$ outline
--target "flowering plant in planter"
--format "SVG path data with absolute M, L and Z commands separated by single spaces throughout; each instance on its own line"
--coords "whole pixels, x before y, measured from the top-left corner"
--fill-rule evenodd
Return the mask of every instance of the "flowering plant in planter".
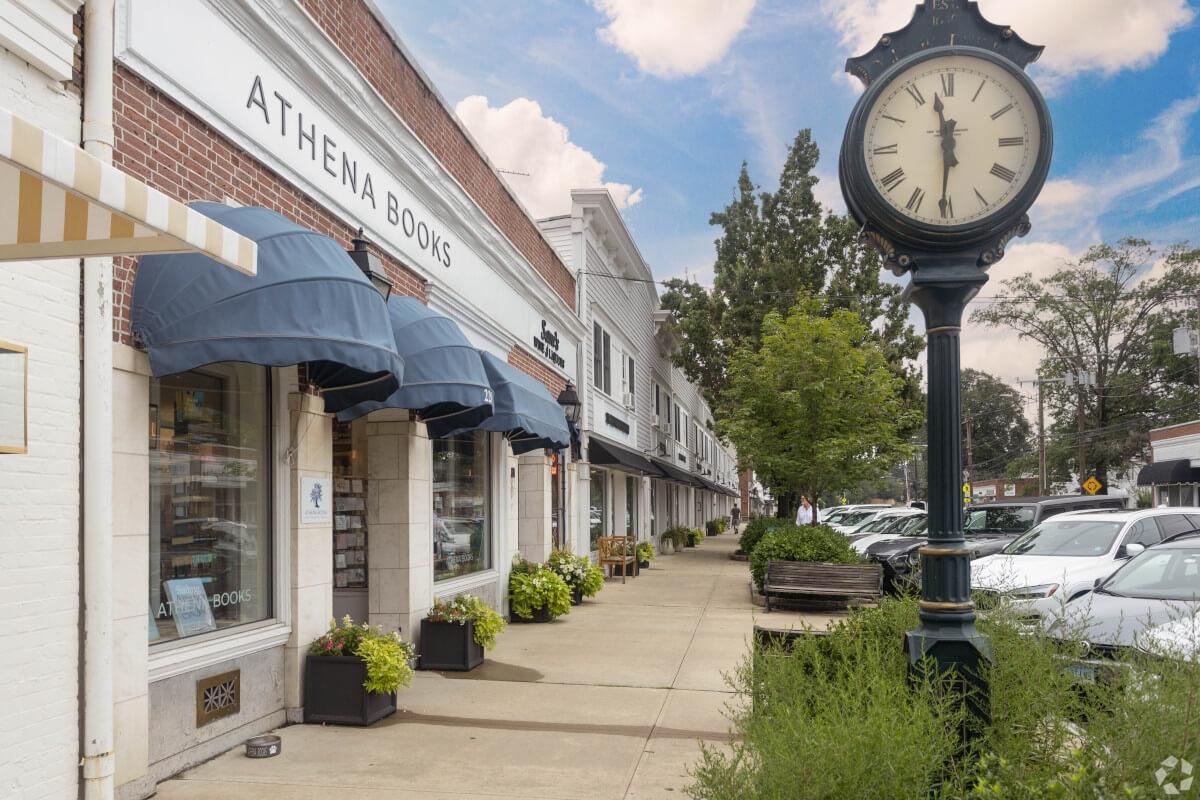
M 637 555 L 639 562 L 643 562 L 647 563 L 651 561 L 657 556 L 653 545 L 649 542 L 640 542 L 637 547 Z
M 545 565 L 534 565 L 524 562 L 515 567 L 510 574 L 509 590 L 512 613 L 524 619 L 533 619 L 536 612 L 543 611 L 552 619 L 569 612 L 571 604 L 571 590 L 561 576 Z
M 572 592 L 579 591 L 585 598 L 594 596 L 603 588 L 604 582 L 603 572 L 600 567 L 592 563 L 589 556 L 577 556 L 566 549 L 555 549 L 551 553 L 545 565 L 561 577 Z
M 445 622 L 465 625 L 469 622 L 473 623 L 473 637 L 476 644 L 488 650 L 495 647 L 498 634 L 503 630 L 506 624 L 501 616 L 478 597 L 460 594 L 448 602 L 440 599 L 436 600 L 428 613 L 426 618 L 434 622 Z
M 400 686 L 411 686 L 413 674 L 410 662 L 417 656 L 412 645 L 402 640 L 398 632 L 384 633 L 381 626 L 372 627 L 367 624 L 355 625 L 348 614 L 340 624 L 331 618 L 328 631 L 312 642 L 308 654 L 314 656 L 355 657 L 363 661 L 366 667 L 366 679 L 362 686 L 369 694 L 393 694 Z

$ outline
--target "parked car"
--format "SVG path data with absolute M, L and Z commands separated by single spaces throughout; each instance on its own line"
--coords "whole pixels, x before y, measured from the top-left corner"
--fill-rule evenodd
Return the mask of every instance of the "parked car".
M 823 521 L 836 530 L 845 534 L 862 524 L 873 519 L 880 514 L 893 508 L 894 506 L 876 505 L 874 506 L 862 506 L 853 508 L 841 513 L 837 518 L 831 517 Z
M 1072 511 L 1106 509 L 1117 511 L 1124 507 L 1125 499 L 1117 497 L 1068 495 L 1064 496 L 1022 498 L 1018 500 L 978 505 L 964 510 L 964 532 L 973 558 L 979 558 L 1000 552 L 1018 536 L 1045 519 Z M 919 569 L 919 549 L 928 542 L 924 537 L 910 535 L 872 544 L 867 549 L 867 557 L 884 565 L 885 584 L 894 586 Z
M 983 557 L 973 563 L 972 587 L 984 603 L 1001 595 L 1022 602 L 1022 610 L 1044 619 L 1052 615 L 1056 607 L 1091 591 L 1099 579 L 1106 579 L 1125 562 L 1166 538 L 1200 527 L 1200 508 L 1163 508 L 1120 512 L 1079 512 L 1057 516 L 1045 521 L 1012 542 L 999 554 Z
M 873 520 L 858 528 L 848 536 L 853 548 L 860 553 L 865 553 L 868 547 L 877 542 L 899 537 L 907 530 L 916 528 L 926 516 L 925 512 L 909 508 L 900 508 L 880 514 Z
M 1163 626 L 1192 620 L 1200 610 L 1200 535 L 1186 535 L 1154 546 L 1132 558 L 1106 579 L 1098 579 L 1094 588 L 1066 602 L 1048 622 L 1047 631 L 1083 639 L 1094 655 L 1109 655 L 1122 648 L 1154 644 L 1153 638 L 1163 645 L 1175 627 L 1158 631 Z M 1195 652 L 1197 642 L 1193 639 L 1189 644 L 1189 652 Z M 1157 630 L 1145 643 L 1146 634 Z

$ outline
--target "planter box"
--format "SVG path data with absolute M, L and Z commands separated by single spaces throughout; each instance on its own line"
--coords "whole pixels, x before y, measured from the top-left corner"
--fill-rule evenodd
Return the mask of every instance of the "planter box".
M 424 619 L 421 622 L 421 669 L 449 671 L 469 671 L 480 665 L 484 660 L 484 648 L 474 640 L 474 621 L 468 621 L 464 624 Z
M 527 619 L 518 615 L 514 612 L 510 612 L 510 621 L 514 623 L 548 623 L 554 621 L 547 607 L 543 606 L 535 611 L 532 618 Z
M 646 569 L 650 568 L 650 560 L 643 560 L 638 562 L 638 566 L 639 570 Z
M 356 656 L 321 656 L 307 655 L 305 667 L 304 700 L 304 723 L 329 723 L 362 726 L 369 725 L 396 712 L 396 694 L 369 694 L 363 687 L 367 674 L 365 662 Z
M 693 548 L 697 546 L 697 537 L 693 534 L 687 534 L 687 542 L 686 547 Z
M 572 596 L 571 603 L 575 606 L 581 605 L 584 599 L 583 591 L 581 587 L 572 588 Z

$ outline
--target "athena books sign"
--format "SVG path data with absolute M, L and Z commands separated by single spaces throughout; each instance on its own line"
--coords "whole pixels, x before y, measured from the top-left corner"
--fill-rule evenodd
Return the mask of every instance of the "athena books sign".
M 357 84 L 361 77 L 336 73 L 343 66 L 321 61 L 330 51 L 317 41 L 309 45 L 280 40 L 303 13 L 276 0 L 120 0 L 116 57 L 246 151 L 338 215 L 350 228 L 364 227 L 366 235 L 436 285 L 443 286 L 481 312 L 527 348 L 529 320 L 543 316 L 464 239 L 464 235 L 487 242 L 500 241 L 490 222 L 480 223 L 481 213 L 460 219 L 453 209 L 462 209 L 460 189 L 437 168 L 434 174 L 425 174 L 431 159 L 423 149 L 415 154 L 388 129 L 400 124 L 372 91 L 368 97 Z M 567 370 L 573 369 L 577 343 L 564 341 L 561 348 Z

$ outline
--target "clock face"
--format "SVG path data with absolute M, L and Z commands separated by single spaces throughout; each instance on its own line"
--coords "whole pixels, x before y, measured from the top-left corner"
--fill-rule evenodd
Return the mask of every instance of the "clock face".
M 926 59 L 899 73 L 883 90 L 867 113 L 864 134 L 864 155 L 869 178 L 880 195 L 903 217 L 934 226 L 959 226 L 983 220 L 1000 211 L 1019 194 L 1034 173 L 1042 143 L 1037 106 L 1027 89 L 1004 67 L 986 59 L 957 54 Z

